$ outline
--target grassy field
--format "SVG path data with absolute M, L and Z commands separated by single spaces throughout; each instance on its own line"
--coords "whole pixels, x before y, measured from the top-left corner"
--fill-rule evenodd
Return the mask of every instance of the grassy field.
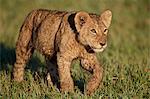
M 11 98 L 16 99 L 21 98 L 34 99 L 34 98 L 38 99 L 44 98 L 49 99 L 57 99 L 61 98 L 68 99 L 81 99 L 94 98 L 92 99 L 111 98 L 109 99 L 116 98 L 125 99 L 129 98 L 142 99 L 142 98 L 146 99 L 150 98 L 150 13 L 150 0 L 0 0 L 0 99 Z M 104 69 L 104 73 L 103 82 L 102 86 L 90 97 L 85 95 L 81 93 L 79 89 L 84 87 L 89 77 L 89 73 L 84 70 L 79 66 L 79 62 L 75 61 L 72 66 L 72 75 L 75 82 L 75 93 L 67 93 L 63 94 L 55 87 L 50 87 L 44 82 L 45 66 L 44 58 L 36 52 L 33 56 L 31 60 L 27 65 L 25 75 L 25 81 L 21 83 L 11 82 L 11 76 L 12 68 L 15 61 L 15 43 L 17 39 L 19 29 L 24 19 L 31 10 L 41 8 L 60 10 L 71 11 L 85 10 L 84 11 L 100 14 L 99 13 L 106 9 L 110 9 L 113 13 L 113 17 L 112 24 L 110 28 L 108 46 L 106 50 L 102 53 L 98 53 L 97 56 L 98 59 L 101 63 Z

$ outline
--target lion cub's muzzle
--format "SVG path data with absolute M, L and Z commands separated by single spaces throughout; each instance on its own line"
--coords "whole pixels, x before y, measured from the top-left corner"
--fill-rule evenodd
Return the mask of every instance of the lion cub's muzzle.
M 103 50 L 107 47 L 107 43 L 100 43 L 99 46 L 95 47 L 92 47 L 93 51 L 96 52 L 100 52 L 105 51 Z

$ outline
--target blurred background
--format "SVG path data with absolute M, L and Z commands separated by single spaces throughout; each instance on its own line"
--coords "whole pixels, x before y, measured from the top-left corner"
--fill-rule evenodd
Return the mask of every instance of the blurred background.
M 77 11 L 81 10 L 86 11 L 90 13 L 94 13 L 99 14 L 103 11 L 107 9 L 111 10 L 113 14 L 113 18 L 112 23 L 110 27 L 109 34 L 108 46 L 106 50 L 101 54 L 97 54 L 98 59 L 100 60 L 103 65 L 104 71 L 103 90 L 97 91 L 105 96 L 112 96 L 113 94 L 117 96 L 128 96 L 135 97 L 133 96 L 145 97 L 149 97 L 148 87 L 150 84 L 148 81 L 150 81 L 150 58 L 150 42 L 150 0 L 0 0 L 0 56 L 1 54 L 0 61 L 0 68 L 1 76 L 0 81 L 5 80 L 6 75 L 2 74 L 8 69 L 11 73 L 12 66 L 15 60 L 15 45 L 19 32 L 19 30 L 24 20 L 28 13 L 34 9 L 45 8 L 43 9 L 66 11 Z M 77 71 L 76 67 L 73 74 L 75 79 L 80 79 L 81 74 Z M 33 60 L 34 61 L 39 60 L 43 62 L 42 58 L 38 58 Z M 0 86 L 1 85 L 6 84 L 1 82 Z M 33 61 L 33 64 L 35 65 Z M 83 77 L 84 79 L 84 74 Z
M 141 37 L 145 38 L 142 36 L 149 37 L 150 21 L 150 1 L 148 0 L 31 0 L 33 1 L 27 0 L 15 0 L 11 1 L 7 0 L 0 0 L 0 41 L 4 43 L 6 42 L 10 44 L 10 46 L 14 45 L 15 41 L 18 36 L 18 32 L 24 20 L 28 13 L 34 9 L 44 8 L 44 9 L 68 11 L 76 11 L 83 10 L 88 12 L 100 14 L 103 10 L 110 9 L 113 13 L 113 19 L 111 27 L 110 34 L 114 36 L 115 40 L 121 41 L 124 40 L 122 41 L 126 40 L 121 38 L 126 38 L 130 39 L 126 41 L 131 42 L 139 42 L 144 43 L 149 42 L 145 40 L 141 41 L 135 41 L 139 38 L 137 37 Z

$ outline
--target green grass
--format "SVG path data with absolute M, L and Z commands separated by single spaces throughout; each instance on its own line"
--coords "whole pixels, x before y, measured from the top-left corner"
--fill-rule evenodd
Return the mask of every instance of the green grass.
M 86 0 L 31 0 L 0 0 L 0 98 L 27 98 L 31 99 L 32 98 L 50 98 L 54 99 L 59 98 L 76 98 L 74 99 L 93 98 L 95 99 L 100 98 L 135 98 L 139 99 L 143 98 L 147 99 L 150 98 L 150 13 L 149 0 Z M 15 61 L 15 43 L 17 39 L 19 29 L 26 15 L 32 10 L 38 8 L 42 8 L 60 10 L 72 11 L 83 10 L 85 11 L 99 14 L 101 12 L 105 9 L 110 9 L 113 13 L 113 17 L 112 24 L 109 31 L 108 48 L 102 53 L 98 53 L 97 56 L 98 59 L 101 63 L 104 69 L 104 73 L 103 82 L 102 86 L 90 97 L 85 95 L 80 92 L 79 88 L 83 88 L 87 82 L 89 77 L 89 73 L 84 70 L 79 66 L 79 62 L 77 61 L 74 62 L 72 68 L 72 75 L 76 85 L 75 88 L 75 92 L 70 94 L 66 93 L 64 94 L 60 93 L 58 89 L 54 85 L 54 87 L 47 86 L 47 85 L 44 81 L 45 67 L 44 57 L 36 52 L 33 56 L 31 60 L 27 65 L 25 74 L 25 78 L 24 82 L 20 83 L 12 82 L 11 77 L 12 67 Z

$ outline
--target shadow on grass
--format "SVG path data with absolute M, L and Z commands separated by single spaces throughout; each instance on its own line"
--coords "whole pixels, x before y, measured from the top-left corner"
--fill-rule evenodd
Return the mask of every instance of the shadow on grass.
M 15 61 L 16 57 L 15 59 L 15 48 L 6 47 L 3 43 L 0 43 L 0 70 L 9 70 L 13 67 L 9 65 L 13 65 Z
M 0 43 L 0 71 L 5 70 L 9 72 L 12 72 L 12 69 L 15 62 L 16 61 L 15 48 L 13 48 L 9 47 L 2 43 Z M 32 56 L 28 63 L 27 62 L 26 66 L 27 64 L 26 69 L 29 69 L 33 72 L 35 72 L 39 69 L 37 68 L 42 68 L 40 67 L 42 64 L 40 60 L 37 56 Z
M 84 89 L 85 79 L 81 78 L 77 80 L 73 78 L 75 86 L 79 86 L 78 87 L 82 93 L 84 93 Z

